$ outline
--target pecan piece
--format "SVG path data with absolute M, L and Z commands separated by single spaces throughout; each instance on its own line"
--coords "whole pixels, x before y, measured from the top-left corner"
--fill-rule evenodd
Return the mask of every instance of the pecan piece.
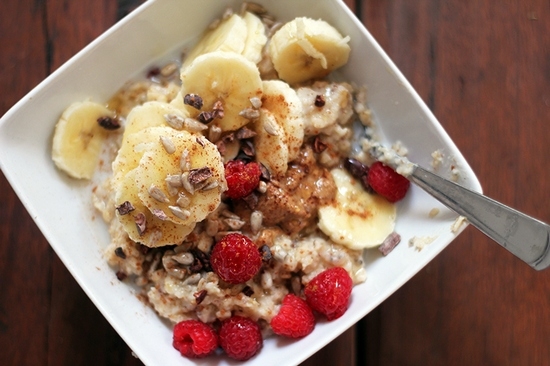
M 132 204 L 128 201 L 126 201 L 116 207 L 117 212 L 118 210 L 119 215 L 125 215 L 135 210 L 135 209 Z
M 142 236 L 144 233 L 146 229 L 146 218 L 144 214 L 142 213 L 138 213 L 138 214 L 134 216 L 134 218 L 137 230 L 139 235 Z
M 121 126 L 120 122 L 118 118 L 114 118 L 107 116 L 102 116 L 97 119 L 98 124 L 103 128 L 107 130 L 115 130 L 120 128 Z
M 191 184 L 195 186 L 205 181 L 210 178 L 213 174 L 211 169 L 208 167 L 204 167 L 196 169 L 191 169 L 189 172 L 188 179 Z
M 203 100 L 202 99 L 199 95 L 195 94 L 186 94 L 184 97 L 184 104 L 189 105 L 198 110 L 202 109 L 203 104 Z

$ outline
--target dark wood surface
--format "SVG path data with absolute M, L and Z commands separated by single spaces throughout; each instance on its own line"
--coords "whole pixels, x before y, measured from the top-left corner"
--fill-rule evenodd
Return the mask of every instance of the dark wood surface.
M 416 89 L 459 147 L 478 176 L 487 195 L 543 220 L 550 221 L 550 182 L 548 175 L 550 104 L 550 3 L 546 0 L 445 0 L 351 0 L 347 2 Z M 470 226 L 462 235 L 410 281 L 355 326 L 304 363 L 311 365 L 550 365 L 550 271 L 535 272 Z M 48 244 L 4 178 L 0 174 L 0 365 L 136 365 L 140 363 L 79 287 Z M 11 106 L 50 73 L 142 1 L 124 0 L 7 0 L 0 2 L 0 114 L 4 114 Z

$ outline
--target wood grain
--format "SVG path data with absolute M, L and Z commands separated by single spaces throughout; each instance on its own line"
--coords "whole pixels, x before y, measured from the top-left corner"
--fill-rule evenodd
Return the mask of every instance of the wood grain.
M 482 1 L 475 2 L 422 0 L 417 2 L 373 0 L 364 2 L 362 17 L 364 22 L 435 114 L 477 173 L 486 194 L 546 221 L 550 220 L 550 213 L 546 207 L 550 184 L 544 172 L 548 151 L 546 122 L 549 118 L 548 85 L 550 8 L 547 1 L 518 2 Z M 547 343 L 550 338 L 550 272 L 535 272 L 474 229 L 469 227 L 454 243 L 402 288 L 362 321 L 361 328 L 370 339 L 378 338 L 364 357 L 372 365 L 548 365 L 550 353 Z
M 546 124 L 550 117 L 550 4 L 547 0 L 515 1 L 480 0 L 475 2 L 455 0 L 346 0 L 415 88 L 461 150 L 478 176 L 486 194 L 546 221 L 550 221 L 549 200 L 550 183 L 545 174 L 546 158 L 550 151 Z M 472 228 L 468 228 L 454 243 L 392 296 L 355 326 L 307 360 L 302 365 L 546 365 L 550 359 L 550 272 L 535 272 Z M 137 365 L 141 364 L 87 297 L 49 246 L 4 177 L 0 176 L 0 365 Z M 11 106 L 49 74 L 143 0 L 80 0 L 0 1 L 0 91 L 0 114 L 4 114 Z

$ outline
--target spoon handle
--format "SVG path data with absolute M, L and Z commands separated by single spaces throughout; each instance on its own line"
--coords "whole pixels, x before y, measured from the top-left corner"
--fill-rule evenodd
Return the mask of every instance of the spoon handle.
M 550 226 L 542 222 L 483 195 L 463 187 L 453 182 L 440 177 L 414 164 L 412 173 L 408 178 L 446 206 L 464 217 L 475 227 L 536 270 L 541 270 L 550 266 Z

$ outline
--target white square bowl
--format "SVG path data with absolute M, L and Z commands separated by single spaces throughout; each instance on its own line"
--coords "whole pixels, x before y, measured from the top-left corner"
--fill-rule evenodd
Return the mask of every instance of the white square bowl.
M 171 346 L 171 328 L 137 298 L 135 289 L 116 280 L 114 272 L 105 262 L 102 253 L 109 240 L 106 226 L 92 208 L 90 200 L 91 184 L 70 180 L 55 168 L 50 157 L 52 133 L 60 114 L 71 102 L 90 98 L 96 101 L 105 101 L 127 81 L 141 74 L 146 68 L 196 40 L 201 31 L 228 6 L 238 9 L 240 1 L 205 0 L 200 2 L 185 0 L 149 0 L 85 48 L 41 83 L 4 115 L 0 121 L 0 167 L 23 203 L 57 254 L 90 298 L 138 357 L 147 365 L 196 364 L 182 357 Z M 279 20 L 289 20 L 296 16 L 306 16 L 325 19 L 346 35 L 350 35 L 352 51 L 350 61 L 340 72 L 341 78 L 368 87 L 368 101 L 384 141 L 401 141 L 410 151 L 409 158 L 423 166 L 430 167 L 432 151 L 440 150 L 446 158 L 439 172 L 443 175 L 449 175 L 451 164 L 460 170 L 459 183 L 481 192 L 478 180 L 459 151 L 421 99 L 372 37 L 342 1 L 328 0 L 258 0 Z M 300 363 L 354 324 L 393 293 L 447 246 L 465 226 L 454 232 L 450 228 L 458 217 L 415 186 L 406 198 L 399 203 L 396 229 L 403 241 L 388 257 L 382 257 L 376 250 L 365 253 L 368 280 L 354 288 L 350 307 L 343 317 L 333 322 L 320 322 L 313 333 L 301 340 L 291 341 L 272 338 L 265 340 L 263 350 L 248 363 L 262 365 L 292 365 Z M 434 240 L 420 252 L 407 244 L 412 237 L 428 237 Z M 197 362 L 201 364 L 231 364 L 226 358 L 214 356 Z M 428 214 L 434 207 L 441 211 L 435 218 L 430 218 Z

